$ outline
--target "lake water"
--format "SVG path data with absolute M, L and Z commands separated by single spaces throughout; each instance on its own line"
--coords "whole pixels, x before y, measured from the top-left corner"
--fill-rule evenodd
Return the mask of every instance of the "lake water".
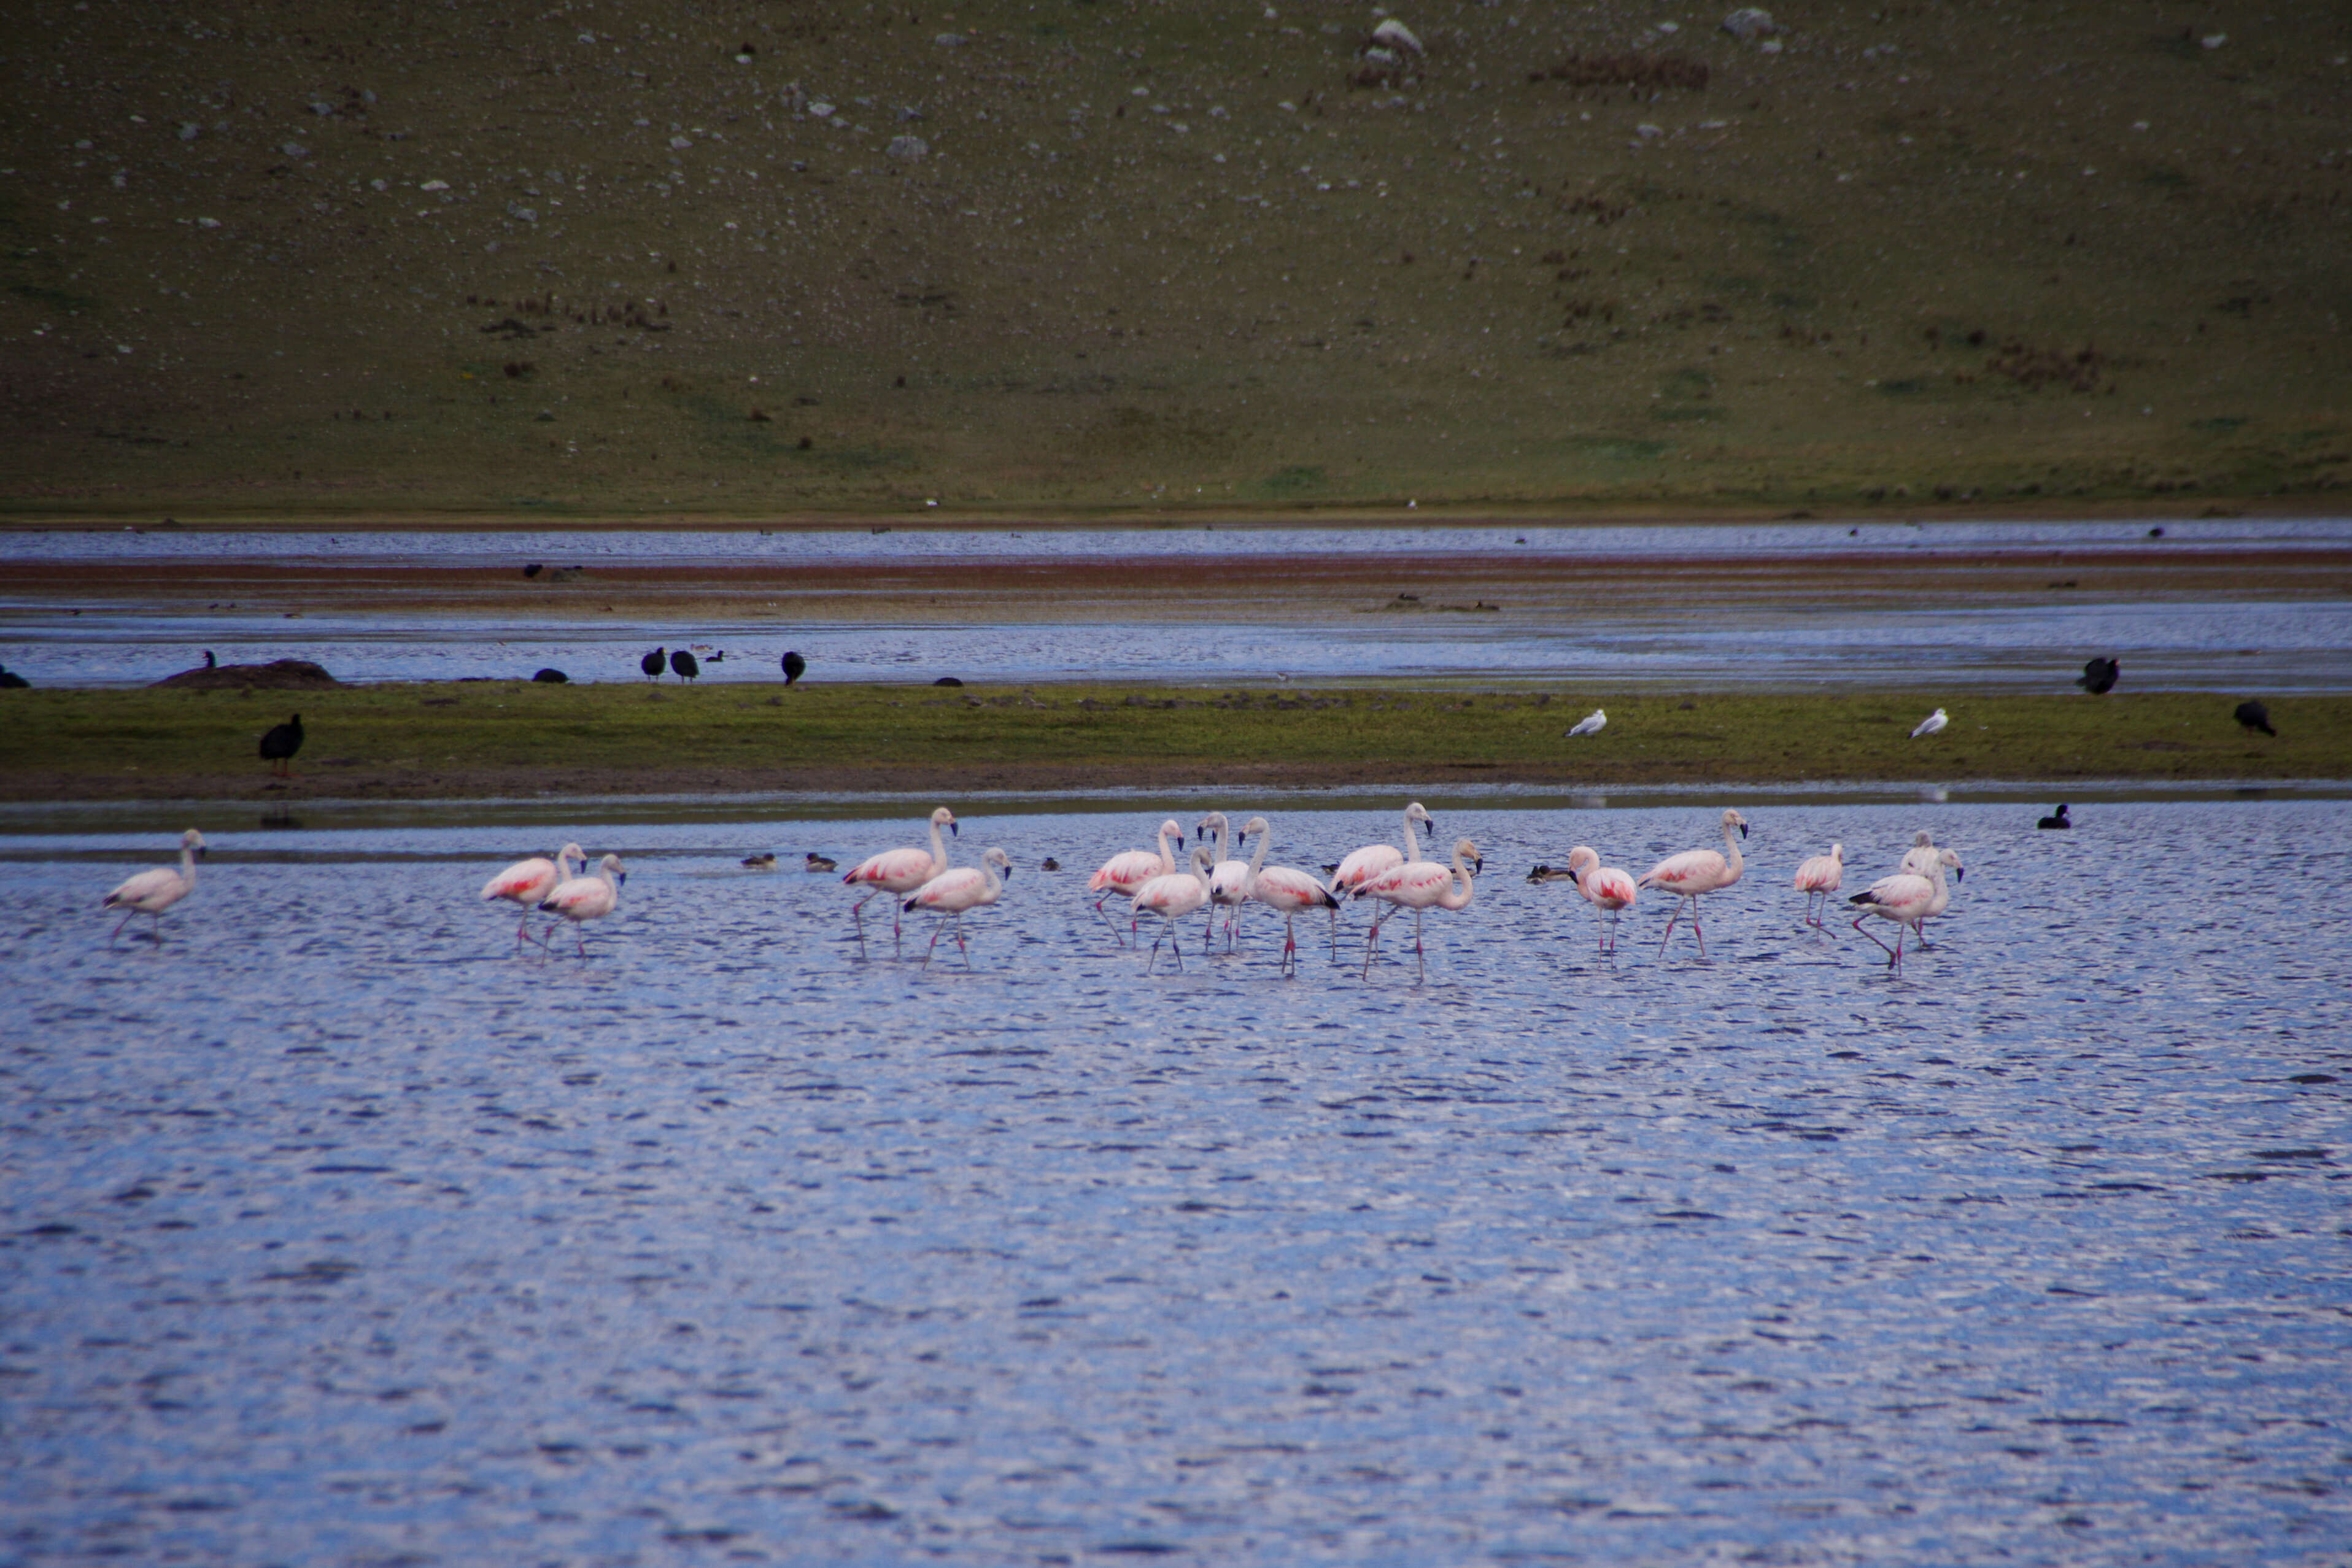
M 934 529 L 301 533 L 96 530 L 0 536 L 0 560 L 107 572 L 102 590 L 0 593 L 0 660 L 46 685 L 140 685 L 201 663 L 205 649 L 233 664 L 302 657 L 352 681 L 520 678 L 550 665 L 578 680 L 633 680 L 649 647 L 692 645 L 708 681 L 775 681 L 786 648 L 803 653 L 818 679 L 1007 682 L 1140 678 L 1219 684 L 1268 680 L 1570 681 L 1595 690 L 1928 686 L 1975 691 L 2063 691 L 2093 651 L 2122 658 L 2128 689 L 2279 694 L 2352 690 L 2352 584 L 2312 562 L 2352 541 L 2352 518 L 2144 520 L 1339 528 L 1202 527 L 1115 529 Z M 703 597 L 724 598 L 730 567 L 900 570 L 969 562 L 976 571 L 1029 567 L 1042 583 L 1070 565 L 1129 559 L 1139 591 L 1091 614 L 1079 599 L 1013 594 L 926 621 L 845 590 L 758 618 L 741 606 L 646 612 L 625 594 L 612 607 L 558 594 L 537 612 L 458 611 L 373 575 L 411 570 L 510 571 L 520 564 L 683 572 Z M 1752 561 L 1759 569 L 1754 595 L 1712 591 L 1705 603 L 1602 592 L 1568 605 L 1412 616 L 1345 612 L 1328 599 L 1284 605 L 1279 561 L 1394 563 L 1399 580 L 1439 559 L 1534 561 Z M 1995 555 L 2076 574 L 2148 550 L 2152 526 L 2182 571 L 2222 569 L 2229 591 L 2155 592 L 2122 584 L 2056 603 L 2045 593 L 1927 588 L 1937 561 Z M 1769 573 L 1856 554 L 1897 566 L 1917 554 L 1921 591 L 1913 601 L 1856 601 L 1831 576 L 1811 598 Z M 1233 604 L 1187 591 L 1190 568 L 1266 560 L 1264 598 Z M 243 561 L 295 572 L 307 591 L 236 584 Z M 216 596 L 190 595 L 187 572 L 219 572 Z
M 916 839 L 913 810 L 881 820 L 598 818 L 253 829 L 219 818 L 199 889 L 150 940 L 108 941 L 98 897 L 168 841 L 20 810 L 0 824 L 0 967 L 10 1000 L 0 1088 L 0 1527 L 8 1562 L 1046 1563 L 2340 1563 L 2347 1549 L 2352 1306 L 2344 1179 L 2352 1047 L 2352 923 L 2326 891 L 2352 873 L 2352 804 L 2338 800 L 2079 800 L 2074 833 L 2040 833 L 2019 803 L 1699 798 L 1605 810 L 1532 808 L 1499 794 L 1430 800 L 1445 837 L 1474 836 L 1489 865 L 1469 911 L 1429 917 L 1430 974 L 1332 964 L 1318 924 L 1296 982 L 1274 977 L 1279 925 L 1258 910 L 1241 952 L 1149 978 L 1085 906 L 1086 872 L 1156 825 L 1159 810 L 965 812 L 959 859 L 1002 843 L 1019 867 L 1001 905 L 971 916 L 972 966 L 859 960 L 834 879 L 737 866 L 753 850 L 850 856 Z M 1710 960 L 1655 946 L 1667 907 L 1645 897 L 1608 963 L 1571 889 L 1520 880 L 1581 841 L 1631 869 L 1715 837 L 1722 805 L 1748 807 L 1749 877 L 1707 904 Z M 1855 892 L 1923 829 L 1962 850 L 1969 871 L 1934 946 L 1895 972 L 1852 932 L 1801 929 L 1793 863 L 1842 839 Z M 628 859 L 623 906 L 575 957 L 514 954 L 511 920 L 474 899 L 488 873 L 562 836 Z M 1387 810 L 1275 809 L 1274 862 L 1313 866 L 1394 831 Z

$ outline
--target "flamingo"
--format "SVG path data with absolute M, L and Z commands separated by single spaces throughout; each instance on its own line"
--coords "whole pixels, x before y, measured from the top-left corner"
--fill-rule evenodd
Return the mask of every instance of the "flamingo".
M 1745 866 L 1738 842 L 1733 836 L 1735 827 L 1744 838 L 1748 825 L 1736 810 L 1727 810 L 1722 814 L 1722 830 L 1729 857 L 1706 849 L 1687 851 L 1659 862 L 1638 881 L 1637 887 L 1659 886 L 1680 896 L 1681 902 L 1671 918 L 1659 951 L 1662 956 L 1675 925 L 1685 905 L 1691 914 L 1694 931 L 1697 933 L 1701 956 L 1705 956 L 1704 936 L 1697 913 L 1697 897 L 1734 885 L 1740 878 Z
M 1234 942 L 1234 926 L 1240 909 L 1249 899 L 1248 884 L 1257 867 L 1262 866 L 1265 847 L 1263 836 L 1270 830 L 1264 817 L 1254 817 L 1240 831 L 1237 842 L 1244 846 L 1253 833 L 1260 835 L 1260 849 L 1255 861 L 1246 863 L 1232 856 L 1226 845 L 1230 824 L 1223 812 L 1212 812 L 1199 823 L 1195 833 L 1206 835 L 1213 826 L 1218 841 L 1211 876 L 1212 904 L 1228 910 L 1227 932 L 1229 951 Z M 1204 932 L 1204 952 L 1209 936 Z
M 602 858 L 595 874 L 572 877 L 557 884 L 537 908 L 574 923 L 578 956 L 584 959 L 584 936 L 580 928 L 586 921 L 604 918 L 616 907 L 619 885 L 625 881 L 625 871 L 618 856 L 608 852 Z
M 1281 913 L 1286 917 L 1286 940 L 1282 958 L 1282 973 L 1296 976 L 1295 916 L 1302 911 L 1317 907 L 1338 908 L 1339 901 L 1331 892 L 1307 872 L 1286 867 L 1262 868 L 1270 840 L 1270 830 L 1263 818 L 1254 819 L 1244 831 L 1260 834 L 1259 847 L 1251 862 L 1247 896 Z
M 929 815 L 929 852 L 909 847 L 883 852 L 869 857 L 842 877 L 843 883 L 867 887 L 867 891 L 852 908 L 862 957 L 865 952 L 862 921 L 863 905 L 879 894 L 908 894 L 949 869 L 949 858 L 940 833 L 942 826 L 956 833 L 956 821 L 950 810 L 942 805 Z M 902 928 L 900 915 L 894 908 L 894 950 L 898 950 Z
M 1925 936 L 1925 922 L 1942 916 L 1950 904 L 1953 890 L 1949 883 L 1939 882 L 1937 893 L 1931 903 L 1925 917 L 1916 928 L 1922 947 L 1932 946 Z M 1948 848 L 1939 852 L 1937 858 L 1939 863 L 1952 869 L 1951 883 L 1965 880 L 1965 868 L 1957 852 Z
M 1808 893 L 1806 923 L 1820 927 L 1822 923 L 1816 909 L 1817 904 L 1825 906 L 1829 897 L 1841 890 L 1843 875 L 1843 842 L 1833 842 L 1828 853 L 1805 859 L 1795 873 L 1793 887 Z
M 1417 821 L 1429 829 L 1433 838 L 1436 832 L 1433 820 L 1419 801 L 1407 804 L 1402 814 L 1402 834 L 1406 850 L 1402 852 L 1390 844 L 1366 845 L 1348 854 L 1334 869 L 1329 889 L 1336 896 L 1344 894 L 1352 897 L 1365 882 L 1404 864 L 1423 860 L 1413 825 Z M 1337 904 L 1335 901 L 1331 926 L 1333 956 L 1336 960 Z
M 1853 929 L 1862 930 L 1864 916 L 1875 915 L 1898 924 L 1898 942 L 1891 950 L 1872 933 L 1863 932 L 1890 955 L 1890 967 L 1900 962 L 1902 956 L 1902 926 L 1917 933 L 1940 893 L 1946 893 L 1945 867 L 1959 868 L 1958 855 L 1948 849 L 1939 852 L 1930 863 L 1931 875 L 1899 873 L 1879 880 L 1865 893 L 1852 896 L 1848 903 L 1863 912 L 1853 921 Z
M 995 904 L 1011 875 L 1011 860 L 1001 848 L 991 847 L 982 856 L 981 868 L 952 868 L 924 883 L 901 906 L 908 913 L 925 909 L 940 915 L 952 915 L 959 946 L 970 968 L 969 952 L 960 929 L 963 914 L 972 907 Z M 927 968 L 941 931 L 948 925 L 945 920 L 935 922 L 934 933 L 922 967 Z M 989 872 L 990 866 L 1003 870 L 1003 881 Z
M 1610 916 L 1599 951 L 1613 955 L 1617 921 L 1622 911 L 1633 905 L 1637 897 L 1637 887 L 1631 874 L 1621 868 L 1602 867 L 1597 852 L 1588 846 L 1578 845 L 1570 850 L 1569 863 L 1580 893 L 1594 910 L 1597 926 L 1603 911 Z
M 587 857 L 576 841 L 564 844 L 553 862 L 543 857 L 531 857 L 513 863 L 487 881 L 479 896 L 485 901 L 506 899 L 519 905 L 522 911 L 516 936 L 518 945 L 526 938 L 529 915 L 559 883 L 571 879 L 574 862 L 584 869 Z
M 1139 889 L 1153 878 L 1176 873 L 1177 862 L 1168 842 L 1172 837 L 1178 849 L 1184 845 L 1181 826 L 1173 819 L 1164 821 L 1158 831 L 1159 850 L 1156 855 L 1147 851 L 1128 851 L 1113 856 L 1089 879 L 1088 889 L 1101 894 L 1094 907 L 1116 934 L 1115 921 L 1103 911 L 1102 904 L 1114 894 L 1132 898 Z
M 1415 950 L 1419 966 L 1418 978 L 1425 980 L 1425 960 L 1422 942 L 1422 913 L 1432 906 L 1456 912 L 1468 906 L 1474 894 L 1473 869 L 1483 871 L 1483 862 L 1473 841 L 1465 838 L 1456 841 L 1450 869 L 1439 862 L 1414 860 L 1360 885 L 1353 896 L 1377 898 L 1397 908 L 1412 907 L 1415 915 Z M 1363 977 L 1368 977 L 1381 925 L 1390 912 L 1383 912 L 1368 935 Z M 1458 895 L 1452 889 L 1457 876 L 1462 887 Z
M 127 912 L 109 936 L 111 943 L 139 913 L 154 917 L 154 937 L 160 944 L 160 918 L 163 913 L 193 892 L 196 882 L 195 861 L 205 853 L 205 843 L 200 832 L 193 827 L 184 832 L 179 867 L 159 867 L 131 876 L 105 896 L 101 908 L 121 907 Z
M 1131 907 L 1137 920 L 1145 911 L 1160 915 L 1165 923 L 1161 936 L 1156 939 L 1146 972 L 1150 974 L 1160 944 L 1173 936 L 1177 919 L 1206 906 L 1211 897 L 1209 872 L 1212 852 L 1208 845 L 1196 843 L 1192 852 L 1188 871 L 1154 876 L 1136 889 Z M 1171 949 L 1181 969 L 1181 942 L 1171 942 Z
M 1937 852 L 1930 833 L 1923 829 L 1915 833 L 1914 847 L 1906 852 L 1897 868 L 1898 873 L 1926 876 L 1930 874 L 1930 868 L 1937 860 Z

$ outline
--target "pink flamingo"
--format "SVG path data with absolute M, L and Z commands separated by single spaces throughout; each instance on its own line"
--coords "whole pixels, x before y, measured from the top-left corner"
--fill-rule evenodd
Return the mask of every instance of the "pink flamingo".
M 1187 871 L 1156 876 L 1142 883 L 1134 895 L 1132 908 L 1136 919 L 1144 912 L 1159 914 L 1165 923 L 1161 936 L 1156 939 L 1146 971 L 1150 975 L 1161 942 L 1169 941 L 1181 970 L 1181 942 L 1172 941 L 1177 919 L 1207 906 L 1210 899 L 1209 866 L 1213 851 L 1207 845 L 1195 843 Z
M 1089 880 L 1088 890 L 1101 894 L 1094 907 L 1116 934 L 1115 921 L 1103 911 L 1103 904 L 1114 895 L 1132 897 L 1139 888 L 1153 878 L 1176 873 L 1176 862 L 1169 842 L 1171 837 L 1180 850 L 1184 842 L 1180 825 L 1171 819 L 1163 821 L 1158 832 L 1159 849 L 1156 855 L 1147 851 L 1127 851 L 1112 856 Z
M 574 924 L 578 956 L 584 958 L 584 936 L 580 928 L 585 922 L 607 916 L 616 907 L 618 888 L 625 880 L 625 871 L 617 855 L 608 853 L 602 858 L 596 874 L 573 877 L 559 883 L 537 907 L 542 912 L 553 914 Z
M 1661 956 L 1684 908 L 1688 907 L 1703 958 L 1706 955 L 1697 911 L 1698 897 L 1731 886 L 1739 880 L 1745 867 L 1740 848 L 1733 834 L 1735 827 L 1743 838 L 1748 826 L 1737 810 L 1726 810 L 1721 818 L 1728 858 L 1711 850 L 1691 850 L 1664 859 L 1653 867 L 1636 884 L 1641 887 L 1656 885 L 1679 895 L 1681 901 L 1667 927 L 1659 950 Z
M 1916 933 L 1936 906 L 1939 894 L 1948 900 L 1944 871 L 1948 866 L 1964 876 L 1957 852 L 1944 848 L 1930 862 L 1930 876 L 1903 872 L 1879 880 L 1868 892 L 1853 896 L 1848 902 L 1863 912 L 1853 921 L 1853 929 L 1862 930 L 1864 916 L 1874 915 L 1898 924 L 1897 946 L 1890 949 L 1870 931 L 1863 933 L 1890 954 L 1890 967 L 1902 960 L 1903 927 Z
M 1433 820 L 1419 801 L 1405 806 L 1402 815 L 1403 852 L 1390 844 L 1369 844 L 1349 853 L 1335 868 L 1328 889 L 1336 895 L 1353 896 L 1365 882 L 1405 863 L 1421 862 L 1422 857 L 1413 824 L 1418 821 L 1429 829 L 1433 838 L 1436 832 Z M 1332 954 L 1336 961 L 1337 904 L 1335 900 L 1331 925 Z
M 1578 845 L 1570 850 L 1568 864 L 1580 893 L 1594 910 L 1597 927 L 1604 912 L 1610 916 L 1598 950 L 1604 954 L 1613 954 L 1617 922 L 1622 911 L 1635 904 L 1638 888 L 1630 873 L 1621 868 L 1602 867 L 1597 852 L 1588 846 Z
M 1843 844 L 1833 841 L 1828 853 L 1805 859 L 1794 875 L 1793 887 L 1808 894 L 1806 922 L 1821 929 L 1822 923 L 1818 910 L 1825 909 L 1828 899 L 1841 889 L 1843 875 Z
M 1262 819 L 1254 819 L 1246 830 L 1262 835 L 1251 865 L 1248 896 L 1279 912 L 1286 917 L 1286 939 L 1282 960 L 1282 973 L 1296 977 L 1295 916 L 1300 912 L 1316 907 L 1338 908 L 1339 901 L 1332 893 L 1307 873 L 1286 867 L 1262 868 L 1271 832 Z
M 205 852 L 205 841 L 196 828 L 184 831 L 179 866 L 157 868 L 133 875 L 105 896 L 101 908 L 123 907 L 127 912 L 109 936 L 111 943 L 139 913 L 153 916 L 155 939 L 160 943 L 160 916 L 194 890 L 196 882 L 195 861 Z
M 1241 829 L 1236 842 L 1244 846 L 1253 833 L 1260 835 L 1260 847 L 1255 862 L 1247 862 L 1231 857 L 1228 848 L 1229 821 L 1223 812 L 1212 812 L 1199 823 L 1196 831 L 1204 835 L 1213 829 L 1218 841 L 1211 874 L 1211 903 L 1228 911 L 1227 924 L 1228 949 L 1235 944 L 1235 926 L 1240 910 L 1249 898 L 1248 884 L 1257 867 L 1263 864 L 1268 824 L 1264 817 L 1255 817 Z
M 864 904 L 880 894 L 903 894 L 911 893 L 949 868 L 949 859 L 940 831 L 943 827 L 957 832 L 955 818 L 948 808 L 939 807 L 929 816 L 929 852 L 912 847 L 882 852 L 868 858 L 841 878 L 845 884 L 865 886 L 867 890 L 853 907 L 862 957 L 866 952 L 861 916 Z M 901 922 L 894 902 L 894 950 L 899 950 Z
M 574 875 L 572 868 L 575 862 L 584 868 L 587 857 L 576 841 L 564 844 L 553 862 L 544 857 L 532 857 L 515 862 L 488 880 L 479 896 L 485 901 L 508 900 L 519 905 L 522 912 L 516 936 L 518 946 L 526 938 L 529 915 L 556 886 Z
M 1419 966 L 1418 979 L 1425 980 L 1425 961 L 1422 939 L 1422 913 L 1432 906 L 1454 912 L 1468 907 L 1474 895 L 1473 869 L 1483 872 L 1483 862 L 1473 841 L 1465 838 L 1457 840 L 1450 869 L 1438 862 L 1418 860 L 1407 862 L 1360 885 L 1353 896 L 1376 898 L 1392 906 L 1375 921 L 1368 936 L 1362 978 L 1367 978 L 1381 924 L 1395 908 L 1412 908 L 1415 915 L 1415 950 Z M 1458 894 L 1452 890 L 1457 876 L 1462 886 Z
M 959 946 L 970 968 L 969 952 L 960 929 L 963 913 L 973 907 L 995 904 L 1011 874 L 1010 859 L 1002 849 L 992 847 L 983 853 L 982 868 L 951 868 L 921 885 L 901 906 L 905 912 L 926 910 L 940 915 L 952 915 Z M 946 920 L 938 921 L 922 966 L 927 968 Z M 1003 882 L 987 871 L 990 866 L 1003 870 Z

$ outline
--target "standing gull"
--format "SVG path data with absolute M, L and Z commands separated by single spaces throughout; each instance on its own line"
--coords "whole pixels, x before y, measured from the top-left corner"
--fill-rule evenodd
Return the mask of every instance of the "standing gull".
M 1596 734 L 1604 728 L 1607 722 L 1605 710 L 1598 708 L 1564 733 L 1563 738 Z

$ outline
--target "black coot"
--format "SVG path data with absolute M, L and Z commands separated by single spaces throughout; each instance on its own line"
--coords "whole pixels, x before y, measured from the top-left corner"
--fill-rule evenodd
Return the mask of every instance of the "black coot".
M 788 651 L 782 657 L 781 664 L 788 686 L 795 683 L 805 673 L 806 662 L 801 654 L 793 651 Z
M 665 648 L 657 647 L 640 659 L 640 669 L 650 678 L 657 681 L 667 666 L 667 652 Z
M 2053 813 L 2037 820 L 2037 828 L 2046 830 L 2068 830 L 2072 827 L 2068 804 L 2061 802 Z
M 289 764 L 303 744 L 304 731 L 299 713 L 292 716 L 288 723 L 269 728 L 260 739 L 258 750 L 260 758 L 272 764 L 272 773 L 281 777 L 292 777 Z
M 2084 664 L 2083 675 L 2074 682 L 2092 695 L 2105 695 L 2115 687 L 2120 672 L 2119 660 L 2104 657 L 2095 657 Z
M 2257 730 L 2274 738 L 2278 733 L 2272 726 L 2266 705 L 2259 699 L 2250 699 L 2238 705 L 2234 710 L 2234 717 L 2239 724 L 2249 731 Z
M 684 680 L 693 680 L 699 674 L 699 665 L 693 654 L 686 650 L 680 649 L 670 653 L 669 663 L 671 670 Z

